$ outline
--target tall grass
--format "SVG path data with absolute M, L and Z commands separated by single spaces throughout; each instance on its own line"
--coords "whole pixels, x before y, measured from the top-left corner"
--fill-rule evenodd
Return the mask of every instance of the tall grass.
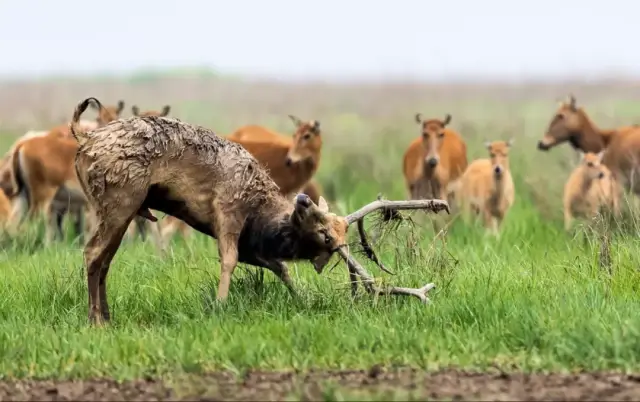
M 426 306 L 413 299 L 350 297 L 346 268 L 342 264 L 318 276 L 308 263 L 289 264 L 300 298 L 293 298 L 279 281 L 268 272 L 264 286 L 259 285 L 254 267 L 240 265 L 234 274 L 229 300 L 224 304 L 214 303 L 220 266 L 214 240 L 198 234 L 188 240 L 174 239 L 169 257 L 159 258 L 150 242 L 126 241 L 112 263 L 108 285 L 113 324 L 103 330 L 87 326 L 87 293 L 80 245 L 72 239 L 45 250 L 40 243 L 42 228 L 35 223 L 17 238 L 1 238 L 0 274 L 0 375 L 8 377 L 90 377 L 104 375 L 126 378 L 165 373 L 226 369 L 240 372 L 249 368 L 286 369 L 367 367 L 379 363 L 435 368 L 450 365 L 480 368 L 490 365 L 527 370 L 556 369 L 640 369 L 640 302 L 637 296 L 640 280 L 637 229 L 633 216 L 626 218 L 627 230 L 577 227 L 577 233 L 565 233 L 562 222 L 561 191 L 574 157 L 566 146 L 544 153 L 535 150 L 535 143 L 542 133 L 554 107 L 522 100 L 507 107 L 519 120 L 506 117 L 500 106 L 473 99 L 461 102 L 454 113 L 453 126 L 461 130 L 469 145 L 469 160 L 485 156 L 482 140 L 515 137 L 510 164 L 516 184 L 516 202 L 505 221 L 499 238 L 487 236 L 479 223 L 454 220 L 444 242 L 434 241 L 431 226 L 422 216 L 413 215 L 417 228 L 407 223 L 375 245 L 384 261 L 397 275 L 386 275 L 371 265 L 366 266 L 380 280 L 399 285 L 416 286 L 433 281 L 439 287 L 431 294 L 432 305 Z M 408 114 L 372 118 L 362 113 L 320 116 L 326 135 L 322 161 L 318 177 L 336 212 L 345 213 L 373 200 L 379 192 L 391 200 L 406 197 L 401 168 L 402 152 L 417 130 Z M 610 263 L 603 267 L 601 239 L 606 232 Z M 437 115 L 446 108 L 436 103 L 414 107 Z

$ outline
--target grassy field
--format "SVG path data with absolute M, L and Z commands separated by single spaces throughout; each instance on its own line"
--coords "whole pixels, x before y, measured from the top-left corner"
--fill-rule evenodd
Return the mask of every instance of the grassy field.
M 483 140 L 516 138 L 510 162 L 518 194 L 498 239 L 485 236 L 481 226 L 456 220 L 446 235 L 446 244 L 433 238 L 432 226 L 415 214 L 416 229 L 405 225 L 376 244 L 385 263 L 397 273 L 392 277 L 369 265 L 368 270 L 381 280 L 398 285 L 437 284 L 428 307 L 414 299 L 350 297 L 346 267 L 342 263 L 319 277 L 308 263 L 289 264 L 302 297 L 296 301 L 269 272 L 264 288 L 258 286 L 255 267 L 241 266 L 235 272 L 229 301 L 223 306 L 213 304 L 220 270 L 214 241 L 202 235 L 174 240 L 169 258 L 159 258 L 150 243 L 125 242 L 116 256 L 108 278 L 113 325 L 105 330 L 87 327 L 87 299 L 81 248 L 72 240 L 47 250 L 39 246 L 39 229 L 35 226 L 16 239 L 4 239 L 0 260 L 0 377 L 92 378 L 108 376 L 120 379 L 226 370 L 238 373 L 258 369 L 367 368 L 377 364 L 435 369 L 451 366 L 481 369 L 495 366 L 508 370 L 640 370 L 639 240 L 633 222 L 625 229 L 611 232 L 611 269 L 600 267 L 600 236 L 587 231 L 582 235 L 563 231 L 561 203 L 562 188 L 575 159 L 567 144 L 544 154 L 534 148 L 553 114 L 557 100 L 571 89 L 601 127 L 637 122 L 637 91 L 610 86 L 511 87 L 434 87 L 404 84 L 352 87 L 220 81 L 218 88 L 201 77 L 201 87 L 186 80 L 182 87 L 169 79 L 157 83 L 121 81 L 118 85 L 95 82 L 72 83 L 68 103 L 47 108 L 48 97 L 57 93 L 45 84 L 5 84 L 7 93 L 23 94 L 15 103 L 0 98 L 0 119 L 5 126 L 4 147 L 9 147 L 12 137 L 33 122 L 17 109 L 47 110 L 50 116 L 69 116 L 76 102 L 92 94 L 110 104 L 121 98 L 144 109 L 172 104 L 174 116 L 227 133 L 241 124 L 255 122 L 291 133 L 286 113 L 321 120 L 325 139 L 319 178 L 334 210 L 344 214 L 374 199 L 379 192 L 390 200 L 406 197 L 401 170 L 402 152 L 419 131 L 412 118 L 417 111 L 429 116 L 453 115 L 452 125 L 468 140 L 469 160 L 485 156 Z M 146 90 L 157 103 L 137 101 Z

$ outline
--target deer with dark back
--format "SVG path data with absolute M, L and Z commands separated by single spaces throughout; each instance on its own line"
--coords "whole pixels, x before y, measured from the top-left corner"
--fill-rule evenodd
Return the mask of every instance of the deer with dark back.
M 137 215 L 156 221 L 150 209 L 158 210 L 183 220 L 197 231 L 216 238 L 221 262 L 221 274 L 217 295 L 219 302 L 228 297 L 231 278 L 237 264 L 241 262 L 272 270 L 293 293 L 293 286 L 285 260 L 306 260 L 312 262 L 319 274 L 335 251 L 347 262 L 353 288 L 357 287 L 357 275 L 369 293 L 411 295 L 428 303 L 427 292 L 435 286 L 428 284 L 419 289 L 392 287 L 379 289 L 364 268 L 346 251 L 347 231 L 351 223 L 360 222 L 368 213 L 382 209 L 448 209 L 446 202 L 436 200 L 396 201 L 377 200 L 345 218 L 329 212 L 324 198 L 316 206 L 308 196 L 299 194 L 292 200 L 280 194 L 279 188 L 255 158 L 240 145 L 224 139 L 205 128 L 183 122 L 173 118 L 153 116 L 122 119 L 86 134 L 75 124 L 90 102 L 100 105 L 96 98 L 88 98 L 78 105 L 73 115 L 72 132 L 80 145 L 75 160 L 77 175 L 97 218 L 95 230 L 85 246 L 84 257 L 88 275 L 89 319 L 98 324 L 110 320 L 106 287 L 110 264 L 132 219 Z

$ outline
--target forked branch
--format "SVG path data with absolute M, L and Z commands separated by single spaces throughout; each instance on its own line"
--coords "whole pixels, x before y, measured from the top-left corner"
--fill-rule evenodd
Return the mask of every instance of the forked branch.
M 377 200 L 369 204 L 350 214 L 345 217 L 349 225 L 362 219 L 370 213 L 381 209 L 398 210 L 429 210 L 435 213 L 437 213 L 443 210 L 450 214 L 448 202 L 441 200 L 413 200 L 399 201 Z
M 393 201 L 383 200 L 379 199 L 365 206 L 353 213 L 345 217 L 349 225 L 357 221 L 361 244 L 367 257 L 377 264 L 376 265 L 386 272 L 391 274 L 378 259 L 368 242 L 364 228 L 363 221 L 364 217 L 370 213 L 382 209 L 386 212 L 390 211 L 407 210 L 416 210 L 420 209 L 427 210 L 437 213 L 443 210 L 450 214 L 449 206 L 447 202 L 442 200 L 423 200 Z M 384 294 L 389 295 L 393 294 L 413 296 L 418 298 L 424 303 L 430 303 L 427 294 L 431 289 L 435 288 L 435 284 L 431 283 L 427 284 L 420 288 L 413 288 L 397 287 L 393 286 L 382 289 L 377 287 L 373 278 L 360 263 L 355 260 L 344 247 L 337 249 L 338 254 L 344 259 L 348 266 L 351 281 L 352 293 L 356 293 L 357 283 L 355 279 L 355 273 L 359 276 L 362 283 L 366 290 L 370 293 L 376 295 Z
M 370 293 L 377 296 L 381 294 L 392 295 L 390 294 L 412 296 L 416 297 L 426 304 L 430 303 L 427 293 L 436 286 L 432 283 L 427 284 L 420 288 L 413 288 L 397 287 L 393 286 L 382 289 L 376 286 L 373 278 L 369 274 L 344 248 L 340 248 L 338 252 L 348 265 L 351 278 L 351 272 L 355 272 L 360 278 L 366 290 Z M 353 281 L 352 284 L 352 294 L 353 290 Z

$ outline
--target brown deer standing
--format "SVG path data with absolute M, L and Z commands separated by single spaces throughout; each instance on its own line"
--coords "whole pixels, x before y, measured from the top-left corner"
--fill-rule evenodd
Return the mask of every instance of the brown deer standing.
M 466 216 L 472 211 L 482 215 L 486 229 L 490 231 L 497 236 L 503 220 L 514 202 L 515 196 L 515 188 L 510 169 L 508 154 L 514 140 L 508 141 L 497 141 L 484 143 L 491 157 L 474 160 L 466 169 L 460 181 L 459 197 L 457 197 Z
M 45 244 L 49 245 L 54 239 L 62 233 L 62 215 L 68 210 L 78 211 L 76 217 L 76 228 L 81 237 L 84 230 L 82 211 L 77 204 L 84 205 L 85 197 L 78 183 L 74 168 L 74 160 L 78 145 L 75 139 L 62 134 L 58 131 L 53 131 L 43 136 L 37 136 L 20 141 L 15 147 L 10 157 L 10 164 L 11 192 L 8 196 L 20 198 L 13 203 L 17 207 L 27 205 L 28 216 L 32 217 L 40 213 L 44 214 L 47 222 L 46 227 Z M 99 127 L 117 119 L 123 107 L 124 102 L 120 101 L 117 107 L 100 107 L 98 113 Z M 14 215 L 10 220 L 18 224 L 24 216 L 22 210 L 14 207 Z M 56 203 L 56 195 L 61 197 Z M 61 212 L 56 207 L 63 208 Z
M 258 161 L 240 145 L 219 137 L 209 130 L 171 118 L 150 116 L 123 119 L 89 133 L 84 132 L 72 123 L 72 132 L 80 144 L 75 163 L 78 178 L 97 217 L 97 225 L 85 248 L 84 257 L 88 272 L 89 316 L 91 321 L 101 323 L 111 318 L 107 302 L 106 281 L 110 264 L 132 219 L 137 215 L 155 221 L 150 209 L 158 210 L 181 219 L 198 231 L 217 239 L 222 271 L 217 296 L 218 301 L 227 298 L 232 274 L 239 261 L 272 270 L 291 291 L 292 285 L 285 261 L 299 259 L 314 261 L 317 272 L 321 272 L 332 253 L 337 251 L 347 262 L 352 279 L 358 274 L 370 293 L 413 295 L 427 303 L 426 293 L 435 286 L 428 284 L 419 289 L 403 288 L 378 289 L 369 274 L 344 250 L 349 224 L 361 221 L 366 214 L 379 209 L 448 209 L 447 203 L 433 200 L 393 202 L 379 200 L 346 217 L 340 217 L 330 213 L 323 198 L 317 206 L 305 195 L 297 195 L 293 201 L 283 196 L 278 187 Z M 76 122 L 90 102 L 99 103 L 96 98 L 89 98 L 77 105 L 72 122 Z
M 615 216 L 620 214 L 619 202 L 619 187 L 608 168 L 602 162 L 605 150 L 597 154 L 591 153 L 583 153 L 580 165 L 574 169 L 564 186 L 563 205 L 565 230 L 570 230 L 575 217 L 590 218 L 594 217 L 603 206 L 611 209 Z
M 599 129 L 588 116 L 582 107 L 578 107 L 574 95 L 569 95 L 568 101 L 562 102 L 551 120 L 544 136 L 538 143 L 538 150 L 547 151 L 560 144 L 567 142 L 575 149 L 585 153 L 590 152 L 596 154 L 606 149 L 602 162 L 612 173 L 615 180 L 624 188 L 640 196 L 640 127 L 634 126 L 625 126 L 614 129 Z
M 403 172 L 410 199 L 434 198 L 448 201 L 450 205 L 455 206 L 454 199 L 458 181 L 467 167 L 467 154 L 466 143 L 456 131 L 447 127 L 451 121 L 451 115 L 447 114 L 443 120 L 435 119 L 422 120 L 422 116 L 419 112 L 415 117 L 415 122 L 421 125 L 421 135 L 412 141 L 404 154 L 403 163 Z M 438 230 L 439 226 L 434 219 L 434 230 Z

